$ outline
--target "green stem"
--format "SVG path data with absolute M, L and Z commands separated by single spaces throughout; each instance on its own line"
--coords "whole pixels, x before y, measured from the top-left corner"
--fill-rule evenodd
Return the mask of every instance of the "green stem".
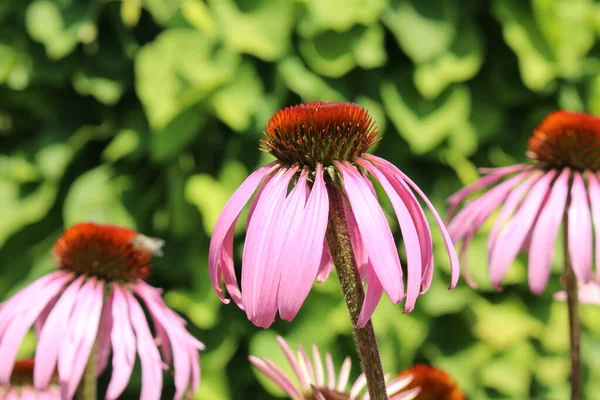
M 565 211 L 563 220 L 564 230 L 564 261 L 565 267 L 563 277 L 564 284 L 567 296 L 567 303 L 569 322 L 571 374 L 570 378 L 571 392 L 571 400 L 581 400 L 582 377 L 581 364 L 581 353 L 580 349 L 581 337 L 581 328 L 579 315 L 578 284 L 576 276 L 572 267 L 569 250 L 568 225 L 568 206 Z
M 77 399 L 82 400 L 97 400 L 97 375 L 96 371 L 97 359 L 97 343 L 95 343 L 90 354 L 82 379 L 79 386 Z
M 385 380 L 381 364 L 377 343 L 371 320 L 362 328 L 355 327 L 357 322 L 364 299 L 364 292 L 363 287 L 352 248 L 343 206 L 345 200 L 343 193 L 332 185 L 328 185 L 328 191 L 330 203 L 329 220 L 326 236 L 327 240 L 351 319 L 355 341 L 361 361 L 362 369 L 366 377 L 369 394 L 372 400 L 383 400 L 387 399 Z

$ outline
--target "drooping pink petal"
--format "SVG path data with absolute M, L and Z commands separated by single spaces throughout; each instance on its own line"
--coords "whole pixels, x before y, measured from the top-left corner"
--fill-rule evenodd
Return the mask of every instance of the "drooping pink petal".
M 527 195 L 519 209 L 501 232 L 495 244 L 489 266 L 490 276 L 493 286 L 498 288 L 506 272 L 516 257 L 527 235 L 530 231 L 546 195 L 550 188 L 551 182 L 554 177 L 555 173 L 547 173 L 535 183 Z
M 449 225 L 449 231 L 452 238 L 456 241 L 461 239 L 470 231 L 477 230 L 495 209 L 502 203 L 515 187 L 532 174 L 528 171 L 520 173 L 496 186 L 480 197 L 466 204 L 465 206 L 453 219 Z
M 136 345 L 140 361 L 142 373 L 142 384 L 140 396 L 140 400 L 150 400 L 154 399 L 158 400 L 161 398 L 162 384 L 162 373 L 161 369 L 162 363 L 158 349 L 155 344 L 149 327 L 142 309 L 138 302 L 130 292 L 124 290 L 124 294 L 128 304 L 131 323 L 136 337 Z
M 402 271 L 399 258 L 391 231 L 384 214 L 376 198 L 371 192 L 365 178 L 348 162 L 334 162 L 342 174 L 344 182 L 344 188 L 349 200 L 361 237 L 369 258 L 385 291 L 393 303 L 397 303 L 403 298 L 402 283 Z
M 96 372 L 97 376 L 100 376 L 107 366 L 110 354 L 111 346 L 110 342 L 111 342 L 112 323 L 113 319 L 112 314 L 112 295 L 106 298 L 103 306 L 99 324 L 97 342 L 98 343 L 97 347 L 98 351 Z
M 352 249 L 361 280 L 365 280 L 367 276 L 369 259 L 367 252 L 364 246 L 356 220 L 351 208 L 345 201 L 343 204 L 345 218 Z
M 533 293 L 538 294 L 542 292 L 546 286 L 551 273 L 551 263 L 554 253 L 556 239 L 563 217 L 569 189 L 570 170 L 566 167 L 553 184 L 548 201 L 541 211 L 537 222 L 532 232 L 531 243 L 529 247 L 529 258 L 528 279 L 530 288 Z
M 591 278 L 593 248 L 592 243 L 592 223 L 586 188 L 581 173 L 575 171 L 571 191 L 571 201 L 568 212 L 568 236 L 569 252 L 571 259 L 572 267 L 579 281 L 585 283 L 589 282 Z
M 236 191 L 228 201 L 224 207 L 216 223 L 211 239 L 209 251 L 209 273 L 212 285 L 222 301 L 226 303 L 228 302 L 223 293 L 221 287 L 221 279 L 222 273 L 221 269 L 229 270 L 233 270 L 233 264 L 231 254 L 233 253 L 232 244 L 233 233 L 226 242 L 225 240 L 229 232 L 235 230 L 235 224 L 242 210 L 260 183 L 272 171 L 276 164 L 272 163 L 257 170 L 248 177 Z M 226 260 L 232 261 L 221 264 Z
M 142 300 L 148 309 L 155 322 L 156 326 L 160 326 L 166 331 L 173 354 L 175 385 L 176 388 L 175 399 L 182 398 L 188 386 L 198 386 L 199 382 L 189 379 L 195 374 L 190 357 L 192 350 L 197 354 L 196 345 L 191 342 L 192 337 L 185 329 L 184 322 L 179 319 L 177 315 L 164 304 L 161 297 L 151 290 L 150 286 L 142 281 L 138 281 L 134 288 L 135 292 Z M 203 344 L 199 343 L 199 347 L 203 348 Z
M 34 360 L 35 367 L 34 372 L 34 384 L 37 389 L 45 389 L 48 385 L 54 373 L 59 353 L 59 346 L 57 343 L 57 338 L 63 338 L 65 334 L 73 307 L 74 307 L 78 291 L 86 277 L 80 276 L 71 283 L 64 291 L 58 300 L 45 323 L 40 333 Z
M 277 365 L 267 359 L 254 357 L 255 356 L 249 356 L 249 361 L 260 371 L 284 391 L 290 397 L 295 400 L 302 400 L 303 396 L 295 386 L 293 383 Z
M 405 174 L 388 161 L 372 155 L 366 154 L 365 158 L 371 161 L 385 173 L 386 171 L 404 181 L 421 197 L 434 217 L 442 235 L 449 258 L 451 269 L 451 284 L 450 288 L 454 288 L 458 282 L 460 270 L 458 259 L 455 249 L 449 234 L 441 218 L 431 202 L 419 187 Z
M 360 328 L 364 327 L 371 318 L 381 298 L 383 292 L 383 288 L 370 262 L 367 268 L 367 283 L 368 281 L 365 297 L 356 326 Z
M 451 205 L 447 213 L 447 220 L 450 220 L 453 216 L 458 206 L 467 198 L 474 193 L 500 180 L 513 173 L 518 172 L 531 167 L 530 165 L 524 164 L 519 164 L 507 167 L 480 169 L 481 172 L 487 174 L 475 182 L 463 188 L 448 198 L 447 202 Z
M 12 318 L 10 321 L 6 321 L 7 325 L 4 330 L 4 333 L 0 340 L 0 384 L 8 384 L 13 368 L 16 356 L 22 341 L 27 332 L 46 305 L 56 297 L 67 282 L 72 278 L 72 274 L 63 274 L 44 284 L 42 291 L 28 302 L 23 301 L 23 304 L 19 307 L 20 313 Z
M 136 340 L 131 323 L 128 303 L 125 297 L 123 289 L 118 285 L 114 285 L 112 289 L 112 305 L 113 327 L 111 334 L 112 350 L 113 348 L 112 364 L 113 370 L 106 394 L 106 400 L 112 400 L 116 399 L 121 395 L 128 383 L 132 373 L 135 362 L 136 350 Z
M 588 171 L 587 175 L 588 179 L 588 186 L 591 210 L 592 219 L 595 235 L 595 255 L 596 275 L 597 279 L 600 279 L 600 184 L 595 174 Z
M 1 340 L 5 330 L 9 325 L 8 321 L 13 319 L 15 315 L 20 315 L 28 306 L 28 302 L 31 301 L 35 302 L 37 298 L 43 294 L 46 287 L 52 282 L 57 279 L 63 279 L 65 275 L 64 271 L 56 271 L 40 278 L 22 289 L 4 302 L 0 303 L 0 340 Z
M 358 164 L 362 166 L 379 181 L 389 198 L 399 222 L 404 243 L 407 260 L 407 280 L 405 308 L 405 312 L 411 312 L 419 294 L 422 278 L 422 273 L 424 269 L 422 262 L 422 249 L 426 244 L 421 245 L 415 224 L 411 215 L 406 205 L 384 174 L 371 164 L 363 161 L 358 161 Z
M 323 251 L 323 245 L 328 221 L 329 203 L 327 191 L 323 177 L 322 165 L 318 164 L 314 183 L 304 209 L 301 213 L 297 214 L 298 219 L 292 222 L 292 234 L 288 239 L 282 253 L 283 257 L 280 263 L 283 269 L 278 294 L 278 304 L 281 318 L 285 320 L 293 320 L 308 295 L 318 273 Z
M 333 266 L 333 260 L 327 243 L 325 239 L 323 246 L 323 252 L 320 263 L 319 270 L 317 277 L 317 282 L 322 283 L 326 281 L 330 274 L 332 270 Z
M 249 225 L 243 251 L 242 284 L 242 299 L 248 318 L 257 326 L 267 328 L 273 323 L 277 309 L 277 297 L 281 271 L 277 262 L 285 238 L 277 234 L 281 229 L 283 235 L 286 222 L 296 210 L 286 208 L 286 196 L 289 183 L 298 168 L 294 167 L 286 171 L 281 171 L 271 180 L 258 201 L 253 217 Z
M 77 317 L 86 323 L 78 324 L 81 328 L 79 339 L 76 343 L 77 348 L 77 352 L 72 365 L 68 379 L 68 392 L 70 397 L 74 396 L 76 390 L 82 377 L 87 364 L 98 333 L 98 329 L 103 300 L 103 282 L 100 280 L 89 294 L 91 300 L 89 304 L 89 308 L 85 311 L 85 315 L 81 314 Z M 65 377 L 62 375 L 59 377 L 61 381 L 61 391 L 63 385 L 62 381 Z M 74 311 L 74 315 L 77 311 L 77 307 Z M 84 286 L 81 290 L 85 290 Z
M 596 281 L 593 280 L 586 284 L 578 284 L 578 297 L 580 304 L 587 304 L 600 305 L 600 284 Z M 559 291 L 553 295 L 555 300 L 562 301 L 567 301 L 567 296 L 566 291 Z
M 523 200 L 526 194 L 537 181 L 542 177 L 542 172 L 531 174 L 524 182 L 512 190 L 504 201 L 501 210 L 491 231 L 490 232 L 488 242 L 488 263 L 492 257 L 498 235 L 506 223 L 514 213 Z M 556 171 L 552 170 L 547 173 L 552 174 L 552 179 L 554 176 Z

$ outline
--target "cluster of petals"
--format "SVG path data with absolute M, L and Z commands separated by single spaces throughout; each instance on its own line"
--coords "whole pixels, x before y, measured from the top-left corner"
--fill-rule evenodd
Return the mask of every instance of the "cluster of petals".
M 356 399 L 369 400 L 369 394 L 365 393 L 366 383 L 365 375 L 361 374 L 348 391 L 347 390 L 351 369 L 351 361 L 349 357 L 345 359 L 337 376 L 330 352 L 325 354 L 325 369 L 323 365 L 322 358 L 316 345 L 312 345 L 312 363 L 302 346 L 298 345 L 298 351 L 296 355 L 283 338 L 278 337 L 278 341 L 296 377 L 297 382 L 284 373 L 278 365 L 265 358 L 249 357 L 250 362 L 262 373 L 271 380 L 287 394 L 293 400 L 315 399 L 324 400 L 331 398 L 352 400 Z M 388 382 L 386 386 L 387 393 L 391 400 L 412 400 L 419 394 L 420 388 L 404 389 L 411 383 L 412 377 L 409 375 L 396 378 Z
M 430 202 L 414 182 L 391 163 L 374 155 L 364 154 L 353 161 L 334 161 L 332 166 L 317 164 L 315 169 L 275 162 L 258 169 L 246 179 L 226 204 L 219 218 L 212 236 L 209 253 L 209 270 L 211 283 L 223 302 L 228 302 L 221 286 L 223 281 L 230 296 L 257 326 L 269 328 L 278 313 L 284 321 L 293 319 L 308 295 L 315 280 L 322 282 L 328 277 L 332 267 L 332 261 L 325 237 L 328 221 L 330 203 L 328 195 L 329 176 L 341 177 L 334 190 L 342 190 L 345 198 L 345 213 L 354 253 L 362 279 L 367 283 L 367 290 L 358 325 L 363 327 L 370 318 L 384 291 L 395 305 L 405 298 L 405 312 L 411 312 L 418 296 L 428 290 L 431 283 L 434 265 L 431 233 L 426 216 L 414 192 L 420 196 L 432 212 L 443 235 L 452 266 L 452 288 L 458 280 L 458 258 L 442 221 Z M 392 204 L 399 223 L 407 258 L 406 291 L 401 263 L 392 232 L 369 176 L 380 184 Z M 247 218 L 247 232 L 242 255 L 241 290 L 237 281 L 233 259 L 233 247 L 235 226 L 240 213 L 256 192 Z
M 580 304 L 600 305 L 600 284 L 597 280 L 593 280 L 589 282 L 584 284 L 579 284 L 578 289 L 578 299 Z M 554 299 L 560 301 L 567 301 L 567 296 L 566 291 L 562 290 L 554 294 Z
M 59 270 L 44 276 L 23 289 L 0 305 L 0 386 L 9 384 L 17 352 L 24 337 L 31 327 L 35 327 L 38 338 L 33 375 L 33 385 L 36 390 L 45 390 L 57 374 L 62 398 L 72 398 L 80 382 L 93 347 L 97 346 L 97 373 L 101 373 L 106 369 L 112 352 L 112 373 L 106 394 L 107 399 L 117 399 L 128 385 L 138 353 L 142 372 L 142 385 L 140 399 L 161 399 L 163 369 L 173 363 L 177 399 L 195 392 L 199 385 L 200 373 L 198 350 L 205 347 L 186 331 L 184 320 L 166 306 L 162 299 L 160 291 L 141 280 L 127 284 L 108 282 L 92 277 L 88 277 L 63 270 Z M 146 318 L 142 303 L 153 321 L 154 335 Z
M 600 184 L 598 174 L 590 171 L 581 171 L 568 168 L 547 168 L 539 164 L 520 164 L 507 167 L 481 170 L 485 175 L 476 182 L 464 188 L 449 198 L 450 207 L 449 214 L 451 221 L 448 228 L 454 242 L 462 241 L 460 252 L 461 260 L 465 254 L 473 237 L 495 210 L 500 209 L 488 238 L 488 261 L 490 278 L 494 287 L 498 288 L 508 269 L 522 249 L 528 253 L 528 281 L 532 292 L 539 293 L 544 290 L 551 274 L 551 262 L 554 255 L 555 243 L 566 212 L 568 223 L 568 250 L 573 268 L 579 282 L 588 283 L 592 277 L 595 250 L 596 265 L 600 265 Z M 483 194 L 465 202 L 473 194 L 486 188 Z M 454 212 L 464 202 L 464 207 L 454 216 Z M 467 270 L 464 277 L 472 284 Z M 466 268 L 466 260 L 461 263 Z
M 32 359 L 16 361 L 13 366 L 13 372 L 10 383 L 0 384 L 0 399 L 5 400 L 60 400 L 61 396 L 59 386 L 53 382 L 44 389 L 38 389 L 32 386 L 33 371 L 34 363 Z

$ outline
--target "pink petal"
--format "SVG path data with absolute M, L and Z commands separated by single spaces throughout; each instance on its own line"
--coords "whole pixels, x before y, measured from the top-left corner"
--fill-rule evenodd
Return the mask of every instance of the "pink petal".
M 209 273 L 212 285 L 222 301 L 228 303 L 222 292 L 220 280 L 224 270 L 229 272 L 229 274 L 234 276 L 232 256 L 233 251 L 232 246 L 233 232 L 237 219 L 243 208 L 250 198 L 260 183 L 272 171 L 276 164 L 272 163 L 257 170 L 248 177 L 236 191 L 228 201 L 224 207 L 216 223 L 211 239 L 209 254 Z
M 322 283 L 326 281 L 330 274 L 333 267 L 333 260 L 328 246 L 326 240 L 324 240 L 323 247 L 323 252 L 320 263 L 319 270 L 317 277 L 317 282 Z
M 493 251 L 499 233 L 518 207 L 522 202 L 526 194 L 537 181 L 541 178 L 542 174 L 540 173 L 534 173 L 527 178 L 522 184 L 512 190 L 504 202 L 504 204 L 489 235 L 488 244 L 488 263 L 493 256 Z M 548 172 L 554 177 L 555 171 Z
M 313 384 L 316 383 L 316 379 L 314 371 L 313 366 L 308 357 L 302 346 L 299 344 L 297 345 L 298 353 L 298 359 L 301 369 L 304 373 L 308 381 Z
M 402 392 L 397 394 L 390 398 L 390 400 L 412 400 L 416 398 L 420 392 L 422 388 L 414 388 Z
M 386 160 L 372 155 L 366 154 L 365 157 L 380 167 L 383 171 L 396 176 L 398 180 L 403 180 L 411 186 L 414 191 L 418 193 L 425 203 L 434 217 L 442 235 L 449 258 L 451 269 L 451 284 L 450 288 L 454 288 L 458 282 L 460 270 L 458 259 L 455 249 L 447 230 L 439 215 L 429 200 L 418 186 L 405 174 Z
M 323 386 L 324 384 L 324 371 L 322 362 L 318 348 L 315 344 L 312 347 L 313 363 L 315 367 L 316 380 L 316 384 L 319 386 Z
M 72 278 L 72 274 L 63 274 L 46 283 L 43 287 L 43 289 L 37 296 L 33 297 L 28 302 L 25 298 L 19 308 L 19 314 L 14 316 L 10 321 L 6 321 L 7 324 L 4 330 L 4 334 L 0 340 L 0 372 L 0 383 L 8 383 L 12 372 L 16 356 L 22 341 L 27 332 L 47 304 L 57 296 L 67 282 Z
M 298 390 L 293 383 L 278 366 L 267 359 L 263 359 L 252 356 L 249 356 L 249 361 L 260 371 L 277 385 L 288 395 L 295 400 L 302 400 L 303 396 Z
M 277 294 L 281 273 L 281 269 L 277 263 L 285 238 L 286 222 L 297 209 L 286 208 L 286 199 L 287 189 L 291 179 L 297 170 L 297 166 L 285 172 L 281 171 L 269 182 L 258 202 L 248 229 L 243 251 L 242 282 L 242 299 L 248 318 L 257 326 L 267 328 L 273 323 L 277 309 Z
M 110 354 L 111 347 L 110 340 L 111 342 L 112 323 L 113 319 L 112 314 L 112 296 L 109 296 L 103 306 L 99 325 L 97 342 L 98 340 L 97 371 L 96 370 L 97 376 L 100 376 L 107 366 Z
M 113 327 L 111 334 L 111 338 L 113 351 L 112 362 L 113 370 L 106 394 L 106 400 L 112 400 L 117 399 L 126 388 L 131 376 L 135 362 L 136 348 L 136 341 L 130 319 L 129 307 L 123 289 L 118 285 L 113 285 L 112 304 Z
M 354 256 L 361 279 L 362 280 L 366 279 L 368 270 L 369 258 L 363 243 L 358 226 L 350 205 L 344 201 L 343 205 L 347 228 Z
M 498 288 L 506 272 L 516 257 L 527 235 L 532 228 L 535 218 L 539 214 L 540 208 L 549 189 L 555 173 L 546 173 L 542 178 L 538 180 L 527 195 L 519 209 L 503 229 L 495 243 L 495 248 L 493 249 L 489 267 L 491 280 L 493 285 Z
M 581 304 L 587 304 L 600 305 L 600 284 L 595 281 L 591 281 L 586 284 L 579 284 L 578 291 L 578 299 Z M 559 291 L 553 295 L 555 300 L 566 301 L 567 296 L 565 291 Z
M 143 311 L 138 302 L 130 292 L 123 291 L 128 304 L 131 323 L 135 332 L 136 340 L 136 345 L 140 361 L 142 373 L 142 385 L 141 389 L 140 400 L 160 399 L 162 388 L 162 373 L 161 369 L 162 363 L 159 352 L 154 341 Z
M 460 203 L 474 193 L 500 180 L 513 173 L 521 171 L 525 169 L 531 168 L 531 166 L 527 164 L 518 164 L 513 166 L 490 169 L 479 169 L 487 175 L 475 182 L 463 188 L 448 198 L 448 202 L 451 206 L 447 213 L 447 219 L 450 220 Z
M 595 174 L 590 172 L 587 173 L 588 180 L 588 186 L 591 209 L 592 221 L 594 226 L 595 236 L 595 253 L 596 277 L 600 280 L 600 184 Z
M 568 232 L 569 252 L 573 269 L 579 281 L 586 283 L 591 279 L 592 259 L 593 250 L 592 239 L 592 223 L 586 188 L 581 173 L 575 171 L 571 191 L 571 201 L 568 213 Z
M 541 293 L 546 286 L 551 273 L 551 263 L 554 253 L 557 234 L 563 217 L 569 189 L 570 170 L 566 167 L 553 184 L 548 201 L 543 207 L 541 211 L 537 222 L 532 232 L 531 244 L 529 247 L 529 256 L 528 279 L 531 291 L 536 294 Z
M 281 317 L 285 320 L 293 320 L 308 295 L 318 273 L 323 253 L 323 245 L 328 222 L 329 202 L 324 180 L 322 166 L 318 163 L 314 183 L 304 210 L 297 214 L 296 222 L 292 219 L 291 228 L 292 232 L 286 243 L 282 252 L 283 257 L 279 262 L 282 266 L 282 273 L 278 295 L 278 304 Z M 302 183 L 298 182 L 297 187 Z
M 68 390 L 69 396 L 73 396 L 83 375 L 85 368 L 87 364 L 98 333 L 98 329 L 103 300 L 103 282 L 99 281 L 89 295 L 91 299 L 86 310 L 77 317 L 83 322 L 77 325 L 82 328 L 77 344 L 77 351 L 71 367 L 70 376 L 68 376 Z M 62 380 L 66 377 L 64 374 L 60 375 L 61 386 L 63 386 Z M 77 315 L 77 307 L 73 314 L 72 318 Z M 86 290 L 84 284 L 82 291 Z
M 286 341 L 279 335 L 277 338 L 279 344 L 283 351 L 285 356 L 297 377 L 302 387 L 307 391 L 310 387 L 309 383 L 305 376 L 296 359 L 293 352 L 289 347 Z
M 379 181 L 391 202 L 399 222 L 402 235 L 405 246 L 407 261 L 407 287 L 405 307 L 405 312 L 409 312 L 413 310 L 415 303 L 420 291 L 420 287 L 422 279 L 422 272 L 425 268 L 422 264 L 422 249 L 427 246 L 425 243 L 421 245 L 415 224 L 407 206 L 383 173 L 369 163 L 362 161 L 357 161 L 361 165 Z
M 335 162 L 336 166 L 343 175 L 344 188 L 347 195 L 365 247 L 369 258 L 385 291 L 393 303 L 397 303 L 403 298 L 402 283 L 402 271 L 399 258 L 391 231 L 384 214 L 376 198 L 371 192 L 365 178 L 349 162 Z
M 333 363 L 332 358 L 330 353 L 326 353 L 326 362 L 327 378 L 328 384 L 327 382 L 327 386 L 330 390 L 335 388 L 336 381 L 335 374 L 335 369 Z
M 366 381 L 366 377 L 364 373 L 362 373 L 357 379 L 352 386 L 350 392 L 350 399 L 356 399 L 359 395 L 361 391 L 365 388 L 367 383 Z
M 47 387 L 54 373 L 59 353 L 59 346 L 57 342 L 57 338 L 63 338 L 67 329 L 69 319 L 77 297 L 77 294 L 85 278 L 84 276 L 80 276 L 69 285 L 64 291 L 58 300 L 45 323 L 40 333 L 35 356 L 34 383 L 36 388 L 41 390 Z
M 383 292 L 383 288 L 371 264 L 369 262 L 368 271 L 368 283 L 365 297 L 356 326 L 360 328 L 364 327 L 371 318 L 381 298 Z
M 337 391 L 345 391 L 345 389 L 347 385 L 350 373 L 351 367 L 351 359 L 347 356 L 344 361 L 340 370 L 338 383 L 337 386 Z

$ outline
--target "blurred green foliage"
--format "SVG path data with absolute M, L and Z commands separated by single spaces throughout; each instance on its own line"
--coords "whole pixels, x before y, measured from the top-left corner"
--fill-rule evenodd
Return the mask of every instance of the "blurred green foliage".
M 70 224 L 85 220 L 121 224 L 167 240 L 164 257 L 157 259 L 151 284 L 165 288 L 166 302 L 188 318 L 190 330 L 208 346 L 202 357 L 202 388 L 196 399 L 265 399 L 282 394 L 247 364 L 248 353 L 284 361 L 275 339 L 276 331 L 293 343 L 316 344 L 332 352 L 338 364 L 346 353 L 354 355 L 347 316 L 335 278 L 315 287 L 297 318 L 291 323 L 277 322 L 269 332 L 255 328 L 237 307 L 221 305 L 206 276 L 209 238 L 223 204 L 248 173 L 269 159 L 257 150 L 263 127 L 274 110 L 306 100 L 352 100 L 369 108 L 385 136 L 375 151 L 403 169 L 419 183 L 442 211 L 447 195 L 477 178 L 476 166 L 501 166 L 523 160 L 528 134 L 547 112 L 560 108 L 600 113 L 600 5 L 594 0 L 495 0 L 491 1 L 377 0 L 3 0 L 0 4 L 0 248 L 0 298 L 5 298 L 52 267 L 49 251 L 56 237 Z M 544 296 L 529 295 L 523 259 L 511 268 L 503 293 L 494 293 L 488 284 L 484 235 L 475 238 L 469 262 L 480 287 L 476 292 L 461 282 L 457 289 L 448 293 L 448 263 L 437 231 L 437 272 L 430 292 L 419 300 L 414 312 L 407 315 L 384 299 L 374 318 L 386 371 L 395 372 L 423 360 L 448 370 L 472 399 L 566 399 L 568 373 L 566 307 L 552 301 L 551 294 L 558 289 L 559 264 Z M 583 307 L 587 398 L 600 398 L 600 326 L 597 308 Z M 140 386 L 138 370 L 125 398 L 136 398 Z M 22 349 L 24 356 L 34 350 L 31 339 Z M 237 243 L 239 257 L 244 229 L 240 226 Z

